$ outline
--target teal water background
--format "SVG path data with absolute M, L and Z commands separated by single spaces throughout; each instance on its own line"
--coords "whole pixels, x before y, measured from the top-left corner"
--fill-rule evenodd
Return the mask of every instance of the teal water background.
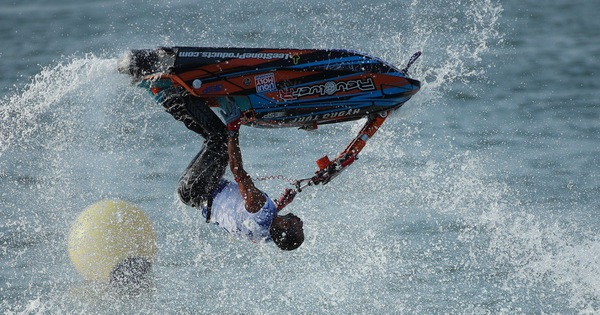
M 121 313 L 222 314 L 433 314 L 596 313 L 600 311 L 600 242 L 599 238 L 600 184 L 600 7 L 594 0 L 502 1 L 483 0 L 461 1 L 222 1 L 5 1 L 0 4 L 0 312 L 8 314 Z M 129 49 L 172 45 L 322 48 L 346 48 L 369 53 L 402 67 L 414 51 L 424 51 L 411 74 L 424 82 L 421 92 L 388 120 L 364 150 L 359 160 L 332 184 L 301 193 L 289 209 L 304 219 L 307 240 L 300 250 L 287 254 L 274 248 L 237 241 L 204 224 L 197 211 L 179 204 L 175 195 L 176 180 L 201 145 L 201 139 L 187 131 L 116 70 L 116 61 Z M 67 254 L 66 239 L 71 223 L 85 206 L 104 198 L 121 198 L 140 205 L 153 221 L 160 245 L 151 288 L 137 295 L 123 295 L 101 285 L 86 283 L 72 268 Z M 280 175 L 296 178 L 312 175 L 317 157 L 337 154 L 359 129 L 360 121 L 321 128 L 315 131 L 243 129 L 241 140 L 246 166 L 254 176 Z M 266 181 L 258 185 L 274 196 L 286 186 L 284 181 Z

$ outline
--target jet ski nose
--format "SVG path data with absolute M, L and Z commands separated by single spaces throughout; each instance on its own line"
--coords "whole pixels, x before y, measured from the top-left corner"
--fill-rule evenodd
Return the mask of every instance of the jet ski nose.
M 143 50 L 132 50 L 123 57 L 118 63 L 118 71 L 121 73 L 128 74 L 134 78 L 139 79 L 145 75 L 153 73 L 158 71 L 159 62 L 159 58 L 158 54 L 156 50 L 145 49 Z
M 127 54 L 120 59 L 118 60 L 117 67 L 119 73 L 126 74 L 130 74 L 130 66 L 132 57 L 132 53 L 130 52 L 127 53 Z
M 127 74 L 138 80 L 147 75 L 155 73 L 167 71 L 174 64 L 174 55 L 172 51 L 162 48 L 157 49 L 150 49 L 132 50 L 127 53 L 123 58 L 118 61 L 118 70 L 120 73 Z

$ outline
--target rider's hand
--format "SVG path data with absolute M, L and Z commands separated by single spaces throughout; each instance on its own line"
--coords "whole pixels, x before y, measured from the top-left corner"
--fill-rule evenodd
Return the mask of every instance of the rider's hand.
M 239 131 L 240 127 L 242 123 L 241 118 L 241 112 L 238 106 L 229 100 L 226 105 L 222 107 L 221 111 L 220 111 L 224 118 L 229 131 Z

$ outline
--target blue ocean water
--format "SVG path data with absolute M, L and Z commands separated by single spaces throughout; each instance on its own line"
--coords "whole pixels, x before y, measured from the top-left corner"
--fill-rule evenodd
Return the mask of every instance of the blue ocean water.
M 7 314 L 121 313 L 360 314 L 454 313 L 459 314 L 600 313 L 600 242 L 597 230 L 600 205 L 600 81 L 597 74 L 600 68 L 600 7 L 593 1 L 576 0 L 518 1 L 473 0 L 469 1 L 305 1 L 123 1 L 5 1 L 0 3 L 0 310 Z M 174 189 L 179 175 L 201 146 L 201 139 L 187 131 L 115 69 L 117 60 L 129 49 L 170 45 L 326 48 L 344 48 L 362 51 L 402 66 L 414 51 L 424 51 L 411 76 L 423 81 L 423 90 L 386 122 L 351 168 L 328 186 L 306 189 L 289 208 L 304 220 L 307 240 L 301 249 L 287 254 L 272 247 L 242 243 L 203 223 L 198 211 L 178 204 Z M 66 239 L 71 223 L 83 208 L 104 198 L 121 198 L 140 205 L 152 220 L 158 235 L 159 250 L 150 288 L 136 295 L 124 295 L 102 285 L 86 283 L 74 270 L 67 255 Z M 315 131 L 242 129 L 241 141 L 246 167 L 254 176 L 281 175 L 297 179 L 312 174 L 317 157 L 337 154 L 361 127 L 361 121 L 323 127 Z M 286 186 L 284 181 L 267 181 L 258 184 L 274 196 Z

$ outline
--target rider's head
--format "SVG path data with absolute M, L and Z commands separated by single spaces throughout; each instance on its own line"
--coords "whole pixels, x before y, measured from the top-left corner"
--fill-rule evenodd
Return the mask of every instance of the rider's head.
M 294 250 L 301 246 L 304 240 L 303 223 L 300 218 L 291 213 L 284 216 L 278 216 L 274 219 L 270 229 L 271 238 L 278 247 L 283 250 Z

